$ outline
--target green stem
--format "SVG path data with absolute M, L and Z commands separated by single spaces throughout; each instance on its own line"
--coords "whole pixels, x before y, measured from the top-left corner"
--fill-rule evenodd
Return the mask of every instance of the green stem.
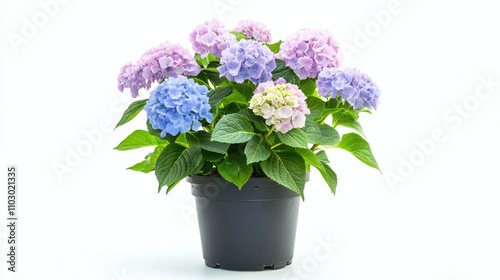
M 284 143 L 279 143 L 275 144 L 275 145 L 270 148 L 273 149 L 283 144 Z
M 267 141 L 267 139 L 275 129 L 275 125 L 273 125 L 269 131 L 265 136 L 264 139 L 266 139 Z
M 337 120 L 336 119 L 333 123 L 332 127 L 335 128 L 337 127 L 335 126 L 337 126 L 339 121 Z
M 325 116 L 318 121 L 319 124 L 323 124 L 326 119 L 329 115 L 327 115 Z
M 314 144 L 310 149 L 311 151 L 315 151 L 318 147 L 319 145 L 318 144 Z
M 214 115 L 213 113 L 213 118 L 211 123 L 210 124 L 210 133 L 212 133 L 214 131 L 217 120 L 219 113 L 219 108 L 216 108 L 215 111 Z

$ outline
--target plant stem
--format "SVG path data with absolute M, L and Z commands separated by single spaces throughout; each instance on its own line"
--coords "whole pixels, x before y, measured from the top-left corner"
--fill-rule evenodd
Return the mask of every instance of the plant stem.
M 310 149 L 312 151 L 316 150 L 316 149 L 319 145 L 318 144 L 314 144 Z
M 326 117 L 321 118 L 318 122 L 319 124 L 323 124 L 326 119 L 329 115 L 324 116 Z
M 214 129 L 216 124 L 216 120 L 219 114 L 219 108 L 217 107 L 214 114 L 213 113 L 213 118 L 211 123 L 210 124 L 210 133 L 212 133 Z
M 332 127 L 335 128 L 337 127 L 335 126 L 337 126 L 339 121 L 337 120 L 336 119 L 333 123 Z
M 267 141 L 267 139 L 275 129 L 275 125 L 273 125 L 269 131 L 265 136 L 264 139 L 266 139 Z
M 275 144 L 275 145 L 270 148 L 273 149 L 283 144 L 284 143 L 279 143 Z

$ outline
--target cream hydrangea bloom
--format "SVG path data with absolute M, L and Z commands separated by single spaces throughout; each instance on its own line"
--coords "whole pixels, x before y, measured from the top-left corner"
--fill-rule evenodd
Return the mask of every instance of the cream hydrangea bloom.
M 254 92 L 254 94 L 250 102 L 249 107 L 256 115 L 261 116 L 266 120 L 266 124 L 270 126 L 274 126 L 276 130 L 284 134 L 294 128 L 301 128 L 305 126 L 306 116 L 304 115 L 310 114 L 310 112 L 305 101 L 306 97 L 302 91 L 294 84 L 287 83 L 284 79 L 281 78 L 274 82 L 270 81 L 265 83 L 261 83 Z

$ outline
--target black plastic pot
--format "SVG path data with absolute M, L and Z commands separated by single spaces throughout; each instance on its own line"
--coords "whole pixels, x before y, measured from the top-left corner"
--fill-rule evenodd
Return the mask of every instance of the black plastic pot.
M 253 271 L 268 269 L 280 269 L 291 263 L 293 258 L 294 247 L 300 199 L 298 194 L 282 186 L 267 178 L 251 178 L 240 191 L 234 184 L 230 183 L 219 177 L 197 176 L 191 176 L 186 180 L 192 184 L 192 193 L 195 197 L 203 254 L 206 266 L 223 269 Z

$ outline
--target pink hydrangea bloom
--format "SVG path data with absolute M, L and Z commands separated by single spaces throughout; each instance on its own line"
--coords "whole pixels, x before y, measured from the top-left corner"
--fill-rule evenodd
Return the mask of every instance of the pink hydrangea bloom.
M 272 39 L 271 34 L 269 28 L 263 24 L 262 23 L 251 20 L 242 20 L 244 21 L 240 21 L 235 29 L 235 31 L 241 32 L 245 34 L 249 39 L 253 39 L 260 42 L 265 43 L 271 43 Z
M 193 50 L 198 53 L 204 58 L 210 53 L 219 58 L 220 58 L 223 50 L 227 48 L 232 44 L 236 42 L 236 37 L 227 30 L 222 23 L 215 19 L 211 21 L 207 21 L 202 24 L 198 25 L 189 35 L 189 39 L 192 44 Z
M 301 79 L 309 78 L 316 78 L 319 72 L 326 67 L 339 67 L 338 50 L 339 48 L 337 43 L 328 31 L 324 30 L 302 29 L 290 35 L 281 45 L 278 57 L 284 60 L 287 66 L 291 67 Z
M 197 76 L 201 69 L 187 49 L 178 44 L 173 44 L 166 42 L 152 48 L 142 55 L 140 59 L 134 64 L 130 62 L 124 65 L 121 69 L 118 78 L 118 89 L 123 92 L 124 88 L 129 88 L 134 98 L 137 97 L 140 89 L 149 89 L 154 82 L 161 82 L 169 77 L 178 77 L 179 75 L 192 76 Z

